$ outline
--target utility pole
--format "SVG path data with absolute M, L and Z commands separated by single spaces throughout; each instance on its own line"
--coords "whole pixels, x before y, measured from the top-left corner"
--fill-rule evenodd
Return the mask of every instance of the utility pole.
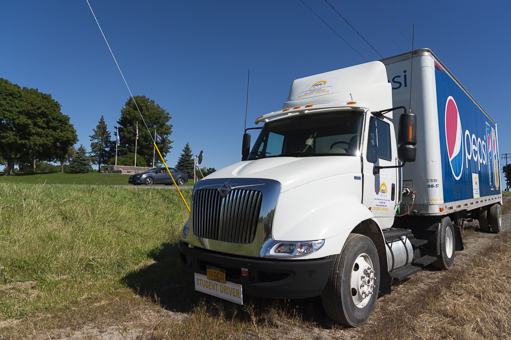
M 136 135 L 135 150 L 135 154 L 134 165 L 136 168 L 137 161 L 136 163 L 137 157 L 137 150 L 138 134 L 138 120 L 136 123 Z
M 117 166 L 117 161 L 118 147 L 120 143 L 118 127 L 116 125 L 117 136 L 116 143 L 116 147 L 115 162 L 115 166 Z
M 502 158 L 505 158 L 506 160 L 506 165 L 508 165 L 508 156 L 510 156 L 511 158 L 511 153 L 504 153 L 503 155 L 502 153 Z
M 153 161 L 152 166 L 154 169 L 155 165 L 155 150 L 154 141 L 153 143 Z M 154 140 L 155 142 L 156 140 L 156 127 L 155 129 L 155 135 Z

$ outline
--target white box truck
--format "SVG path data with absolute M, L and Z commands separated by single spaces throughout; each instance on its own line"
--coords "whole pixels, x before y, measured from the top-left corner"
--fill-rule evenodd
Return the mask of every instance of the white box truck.
M 462 229 L 466 221 L 478 220 L 481 231 L 501 232 L 501 209 L 502 197 L 499 174 L 499 156 L 496 124 L 429 49 L 422 49 L 397 56 L 295 80 L 283 109 L 258 117 L 255 124 L 264 124 L 251 150 L 249 133 L 245 132 L 241 162 L 218 171 L 197 183 L 193 191 L 191 216 L 183 229 L 180 241 L 180 261 L 183 268 L 193 274 L 196 290 L 242 304 L 244 295 L 278 298 L 301 298 L 321 296 L 326 313 L 334 321 L 350 326 L 359 326 L 370 317 L 379 294 L 390 294 L 393 281 L 405 279 L 428 265 L 447 270 L 453 263 L 456 250 L 463 250 Z

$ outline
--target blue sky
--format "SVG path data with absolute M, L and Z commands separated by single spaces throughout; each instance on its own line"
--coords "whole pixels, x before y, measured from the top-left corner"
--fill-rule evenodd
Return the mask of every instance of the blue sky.
M 431 49 L 499 125 L 500 154 L 511 152 L 510 116 L 508 106 L 511 87 L 511 64 L 507 57 L 511 55 L 509 19 L 510 1 L 365 0 L 355 1 L 327 0 L 302 0 L 359 52 L 354 51 L 299 0 L 220 0 L 216 1 L 132 0 L 89 0 L 128 83 L 134 95 L 145 95 L 167 110 L 171 115 L 173 149 L 166 159 L 169 166 L 174 166 L 186 143 L 190 144 L 195 155 L 204 150 L 204 166 L 218 169 L 240 160 L 246 103 L 247 73 L 250 68 L 250 86 L 247 127 L 251 127 L 258 116 L 281 108 L 287 97 L 293 79 L 380 59 L 379 55 L 350 28 L 328 3 L 349 20 L 338 4 L 342 7 L 382 50 L 381 54 L 388 57 L 411 50 L 410 44 L 383 11 L 379 3 L 412 41 L 412 26 L 415 24 L 415 47 Z M 112 135 L 121 110 L 129 96 L 128 92 L 85 0 L 1 0 L 0 5 L 0 32 L 0 76 L 23 87 L 35 88 L 50 95 L 62 105 L 62 112 L 69 116 L 78 134 L 80 144 L 90 148 L 90 135 L 103 114 Z M 365 10 L 362 4 L 369 10 L 379 23 Z M 379 24 L 391 35 L 390 39 Z

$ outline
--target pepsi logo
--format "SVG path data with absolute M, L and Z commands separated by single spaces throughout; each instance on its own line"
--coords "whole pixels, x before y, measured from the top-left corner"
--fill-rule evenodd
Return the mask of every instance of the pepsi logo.
M 463 170 L 463 162 L 464 156 L 463 149 L 463 132 L 458 108 L 453 97 L 449 96 L 446 102 L 445 111 L 445 132 L 447 149 L 451 170 L 456 180 L 460 180 Z

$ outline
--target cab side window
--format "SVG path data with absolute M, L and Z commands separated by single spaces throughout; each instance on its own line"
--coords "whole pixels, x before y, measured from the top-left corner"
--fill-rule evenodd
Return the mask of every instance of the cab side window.
M 367 153 L 367 160 L 372 163 L 376 163 L 378 158 L 391 161 L 391 146 L 390 125 L 387 123 L 373 117 L 370 121 L 369 128 L 368 140 Z
M 391 145 L 390 130 L 390 126 L 388 123 L 378 120 L 377 119 L 378 142 L 378 157 L 390 161 L 391 159 Z

